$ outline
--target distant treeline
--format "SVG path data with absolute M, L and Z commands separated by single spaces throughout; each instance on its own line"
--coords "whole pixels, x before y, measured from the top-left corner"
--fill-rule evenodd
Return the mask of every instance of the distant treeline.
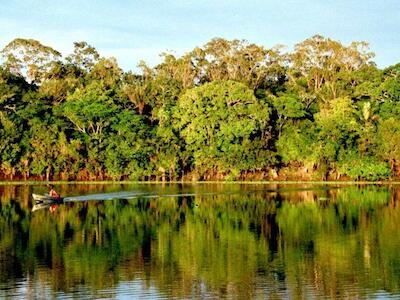
M 373 55 L 365 42 L 354 42 L 348 45 L 320 36 L 314 36 L 294 46 L 293 52 L 287 54 L 279 47 L 269 49 L 240 40 L 227 40 L 216 38 L 180 57 L 164 53 L 162 63 L 152 68 L 143 63 L 139 64 L 140 72 L 123 72 L 114 58 L 102 58 L 96 50 L 85 42 L 74 43 L 74 52 L 65 57 L 52 48 L 30 39 L 14 39 L 2 51 L 2 63 L 0 67 L 0 178 L 6 178 L 178 180 L 309 179 L 321 180 L 328 179 L 376 180 L 397 178 L 400 174 L 400 64 L 381 70 L 372 61 Z

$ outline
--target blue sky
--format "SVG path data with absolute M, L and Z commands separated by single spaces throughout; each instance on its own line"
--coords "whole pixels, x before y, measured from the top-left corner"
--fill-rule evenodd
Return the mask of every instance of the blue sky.
M 369 42 L 372 50 L 376 53 L 375 61 L 381 68 L 400 62 L 400 0 L 304 0 L 300 1 L 288 0 L 243 1 L 235 0 L 160 1 L 84 0 L 3 0 L 0 11 L 0 47 L 3 48 L 8 42 L 17 37 L 36 39 L 66 54 L 72 52 L 72 42 L 83 40 L 94 46 L 103 56 L 115 56 L 124 70 L 134 69 L 141 59 L 152 65 L 160 61 L 159 54 L 166 51 L 174 51 L 179 55 L 205 43 L 214 37 L 245 39 L 268 48 L 278 44 L 287 45 L 289 50 L 295 44 L 315 34 L 320 34 L 340 41 L 346 44 L 356 40 L 363 40 Z

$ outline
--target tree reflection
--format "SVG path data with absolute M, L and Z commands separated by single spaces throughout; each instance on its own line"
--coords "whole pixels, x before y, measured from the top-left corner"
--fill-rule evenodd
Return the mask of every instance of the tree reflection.
M 238 194 L 76 203 L 63 204 L 55 211 L 41 210 L 31 213 L 32 204 L 22 197 L 30 194 L 29 188 L 1 187 L 0 192 L 0 284 L 11 286 L 20 278 L 49 285 L 53 292 L 73 293 L 77 286 L 84 286 L 96 294 L 102 290 L 115 288 L 121 282 L 140 280 L 145 288 L 156 287 L 158 292 L 167 296 L 186 297 L 218 296 L 253 297 L 284 297 L 302 298 L 310 296 L 339 297 L 366 297 L 367 291 L 374 292 L 382 290 L 395 294 L 400 292 L 400 260 L 398 249 L 400 245 L 398 193 L 397 187 L 349 187 L 333 190 L 262 192 L 250 194 Z

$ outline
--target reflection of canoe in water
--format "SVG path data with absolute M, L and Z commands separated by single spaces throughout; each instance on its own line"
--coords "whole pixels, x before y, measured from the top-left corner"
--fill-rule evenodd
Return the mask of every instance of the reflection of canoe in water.
M 48 204 L 55 203 L 59 203 L 63 202 L 63 198 L 56 198 L 49 196 L 51 195 L 44 194 L 46 195 L 32 194 L 32 196 L 36 203 L 50 203 Z

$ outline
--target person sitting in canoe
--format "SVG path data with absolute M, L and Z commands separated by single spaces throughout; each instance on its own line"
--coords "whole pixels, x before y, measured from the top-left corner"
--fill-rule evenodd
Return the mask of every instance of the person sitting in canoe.
M 49 190 L 50 188 L 49 195 L 56 200 L 60 200 L 61 198 L 59 194 L 54 190 L 54 186 L 53 185 L 49 185 Z

